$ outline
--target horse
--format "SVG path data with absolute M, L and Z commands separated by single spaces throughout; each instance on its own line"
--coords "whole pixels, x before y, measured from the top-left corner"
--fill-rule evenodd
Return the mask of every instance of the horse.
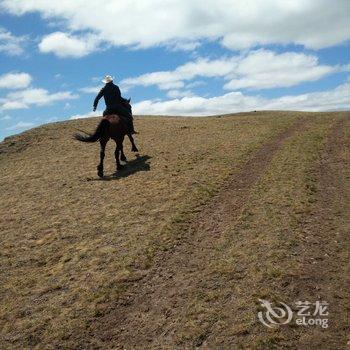
M 100 144 L 100 162 L 97 168 L 97 173 L 100 178 L 103 178 L 104 175 L 103 170 L 103 162 L 105 155 L 105 149 L 107 142 L 111 139 L 115 140 L 116 146 L 115 152 L 116 166 L 117 171 L 121 170 L 124 166 L 119 161 L 126 161 L 126 157 L 123 151 L 123 143 L 125 135 L 127 135 L 132 145 L 131 151 L 138 152 L 138 150 L 133 139 L 132 135 L 128 133 L 127 128 L 121 116 L 114 114 L 110 115 L 104 116 L 98 125 L 94 133 L 86 136 L 77 133 L 73 135 L 76 140 L 83 142 L 93 143 L 99 140 Z

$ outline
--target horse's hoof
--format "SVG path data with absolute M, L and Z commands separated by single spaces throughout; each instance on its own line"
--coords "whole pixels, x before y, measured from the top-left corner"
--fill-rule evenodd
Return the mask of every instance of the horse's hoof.
M 121 157 L 121 161 L 122 161 L 126 162 L 127 160 L 128 159 L 124 156 L 125 157 Z
M 102 168 L 98 166 L 97 168 L 98 172 L 97 173 L 100 178 L 103 178 L 104 175 L 103 168 Z
M 132 147 L 131 151 L 134 152 L 139 152 L 137 148 L 136 147 Z

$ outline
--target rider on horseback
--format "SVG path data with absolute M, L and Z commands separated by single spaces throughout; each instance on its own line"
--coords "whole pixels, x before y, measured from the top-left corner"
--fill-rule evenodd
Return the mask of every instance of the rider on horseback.
M 113 83 L 113 79 L 110 75 L 106 75 L 102 82 L 106 84 L 100 91 L 96 97 L 94 101 L 93 107 L 93 111 L 95 111 L 97 107 L 98 103 L 103 95 L 105 101 L 106 107 L 105 111 L 103 112 L 103 116 L 114 114 L 117 114 L 121 116 L 128 128 L 128 133 L 133 134 L 137 133 L 134 130 L 132 113 L 131 109 L 130 100 L 127 100 L 121 97 L 121 93 L 119 87 Z

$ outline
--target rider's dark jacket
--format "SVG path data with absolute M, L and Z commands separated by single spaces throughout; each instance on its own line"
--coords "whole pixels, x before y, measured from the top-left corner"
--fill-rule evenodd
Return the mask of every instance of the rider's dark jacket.
M 96 110 L 98 103 L 102 96 L 104 97 L 106 108 L 103 113 L 103 116 L 114 114 L 118 114 L 123 118 L 126 123 L 130 133 L 134 133 L 133 121 L 131 105 L 129 104 L 130 100 L 127 100 L 121 97 L 121 93 L 119 87 L 111 82 L 106 84 L 100 91 L 96 97 L 93 104 L 94 110 Z
M 106 84 L 105 85 L 100 91 L 96 97 L 94 101 L 93 107 L 96 109 L 98 103 L 102 96 L 103 96 L 105 101 L 106 107 L 106 109 L 110 110 L 117 109 L 120 104 L 121 97 L 121 93 L 119 87 L 111 82 Z

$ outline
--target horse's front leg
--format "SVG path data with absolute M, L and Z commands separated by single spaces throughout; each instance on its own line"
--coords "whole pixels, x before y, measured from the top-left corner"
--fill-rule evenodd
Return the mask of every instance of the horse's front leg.
M 100 162 L 98 166 L 97 165 L 98 175 L 101 178 L 103 178 L 104 174 L 103 163 L 105 155 L 105 149 L 107 142 L 106 140 L 101 139 L 100 142 Z
M 132 149 L 130 150 L 133 152 L 138 152 L 138 150 L 136 146 L 132 135 L 130 134 L 127 135 L 132 145 Z

